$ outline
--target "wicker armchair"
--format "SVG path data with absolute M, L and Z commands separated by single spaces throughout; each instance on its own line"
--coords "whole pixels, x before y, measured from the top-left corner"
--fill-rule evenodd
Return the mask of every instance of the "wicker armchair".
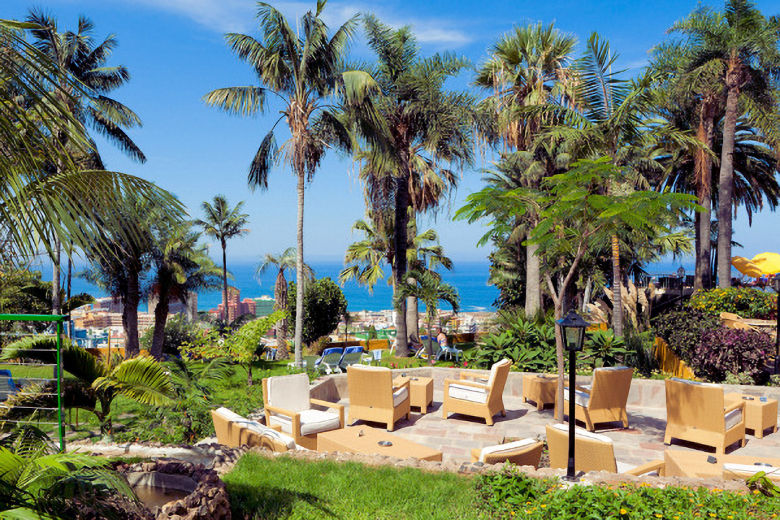
M 506 413 L 502 395 L 512 362 L 508 359 L 504 359 L 492 365 L 489 379 L 485 382 L 483 376 L 469 372 L 461 372 L 460 379 L 444 379 L 444 397 L 442 407 L 443 418 L 447 418 L 449 413 L 457 413 L 484 418 L 487 425 L 493 426 L 493 416 L 498 413 L 505 417 Z
M 533 438 L 527 438 L 521 440 L 502 444 L 472 449 L 471 456 L 471 462 L 482 462 L 486 464 L 496 464 L 508 462 L 512 463 L 518 466 L 532 466 L 538 468 L 544 443 Z
M 252 447 L 264 447 L 276 452 L 294 451 L 297 447 L 294 439 L 280 432 L 274 430 L 257 422 L 246 419 L 226 408 L 222 407 L 211 411 L 212 418 L 218 442 L 226 446 L 234 448 L 246 445 Z
M 744 401 L 732 401 L 726 402 L 723 389 L 720 385 L 672 378 L 665 380 L 667 417 L 667 424 L 663 443 L 669 445 L 674 438 L 714 447 L 717 454 L 724 454 L 727 447 L 737 442 L 744 447 L 745 437 Z
M 398 387 L 393 387 L 392 374 L 389 368 L 355 364 L 347 367 L 347 377 L 349 397 L 349 420 L 350 424 L 358 420 L 385 423 L 388 431 L 393 431 L 395 422 L 404 417 L 410 419 L 410 392 L 408 379 Z
M 311 450 L 316 450 L 317 444 L 316 437 L 318 433 L 344 427 L 344 409 L 343 405 L 310 398 L 309 391 L 309 377 L 304 373 L 285 376 L 278 376 L 262 379 L 266 425 L 280 427 L 282 431 L 292 436 L 297 444 Z M 311 408 L 311 405 L 334 409 L 336 413 Z
M 576 385 L 575 390 L 575 419 L 584 423 L 589 431 L 595 431 L 595 425 L 600 423 L 621 422 L 624 428 L 628 428 L 628 418 L 625 410 L 633 374 L 633 368 L 625 367 L 603 367 L 595 369 L 591 386 L 584 386 Z M 564 414 L 568 416 L 569 406 L 568 401 L 569 395 L 568 385 L 564 393 Z

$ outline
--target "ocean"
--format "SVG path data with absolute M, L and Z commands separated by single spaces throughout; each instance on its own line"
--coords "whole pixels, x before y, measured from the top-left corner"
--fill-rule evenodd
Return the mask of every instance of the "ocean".
M 488 262 L 470 261 L 455 261 L 453 271 L 442 271 L 444 281 L 454 286 L 459 292 L 461 311 L 485 311 L 494 310 L 493 304 L 499 293 L 495 287 L 488 285 L 489 266 Z M 350 312 L 363 310 L 376 311 L 392 308 L 392 290 L 386 282 L 390 275 L 388 268 L 385 279 L 374 286 L 373 294 L 369 293 L 368 289 L 351 280 L 342 287 Z M 276 275 L 276 270 L 268 270 L 259 280 L 255 277 L 256 263 L 241 262 L 229 263 L 228 270 L 234 276 L 227 283 L 240 289 L 242 298 L 253 298 L 265 295 L 272 296 Z M 679 261 L 667 260 L 649 265 L 647 271 L 653 275 L 673 275 L 681 265 L 688 274 L 693 274 L 694 268 L 692 258 Z M 310 263 L 317 278 L 329 277 L 337 283 L 339 271 L 344 267 L 340 261 Z M 205 311 L 214 308 L 221 302 L 221 289 L 198 293 L 198 310 Z M 74 276 L 72 283 L 72 294 L 86 292 L 97 297 L 106 296 L 105 292 L 84 280 Z M 51 280 L 51 269 L 47 266 L 42 269 L 44 280 Z M 286 274 L 288 279 L 294 278 L 294 272 Z M 146 305 L 142 304 L 139 310 L 146 310 Z M 443 304 L 442 309 L 447 310 L 448 306 Z

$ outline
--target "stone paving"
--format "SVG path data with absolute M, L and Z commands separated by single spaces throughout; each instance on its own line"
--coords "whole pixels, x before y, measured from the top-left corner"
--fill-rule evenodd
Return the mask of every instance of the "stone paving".
M 520 397 L 503 397 L 507 413 L 506 417 L 496 416 L 494 426 L 487 426 L 482 419 L 452 413 L 447 420 L 443 420 L 440 408 L 443 396 L 441 390 L 435 390 L 433 404 L 427 408 L 429 413 L 422 415 L 413 408 L 411 420 L 404 419 L 397 422 L 393 433 L 413 441 L 442 451 L 444 461 L 469 461 L 471 449 L 500 443 L 506 439 L 532 437 L 545 438 L 545 424 L 554 423 L 552 406 L 538 412 L 536 406 L 524 403 Z M 666 412 L 664 408 L 637 407 L 628 406 L 629 428 L 624 430 L 619 424 L 611 428 L 607 425 L 597 425 L 597 432 L 613 439 L 616 458 L 618 462 L 633 466 L 654 460 L 663 460 L 663 449 L 670 449 L 662 443 L 666 422 Z M 780 431 L 759 439 L 750 434 L 746 435 L 746 446 L 740 449 L 736 443 L 726 454 L 733 454 L 780 458 Z M 674 440 L 671 449 L 695 450 L 714 453 L 714 448 Z M 341 399 L 340 403 L 348 407 L 349 399 Z M 381 427 L 375 423 L 368 426 Z

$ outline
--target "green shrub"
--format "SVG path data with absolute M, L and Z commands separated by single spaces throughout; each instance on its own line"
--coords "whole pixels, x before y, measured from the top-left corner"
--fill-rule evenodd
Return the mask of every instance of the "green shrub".
M 673 351 L 689 365 L 695 356 L 695 351 L 699 344 L 704 333 L 720 326 L 718 318 L 699 309 L 686 308 L 682 310 L 671 311 L 656 317 L 653 321 L 653 325 L 655 334 L 665 340 Z
M 522 371 L 535 372 L 547 372 L 555 370 L 556 365 L 554 325 L 546 323 L 538 323 L 527 319 L 520 313 L 499 312 L 498 321 L 498 330 L 484 337 L 476 347 L 465 354 L 467 361 L 479 368 L 489 368 L 494 363 L 504 358 L 510 358 L 516 367 Z
M 347 310 L 347 302 L 340 287 L 329 278 L 325 277 L 306 284 L 304 294 L 303 343 L 307 345 L 334 331 Z M 294 282 L 289 282 L 288 295 L 288 308 L 290 315 L 290 322 L 294 324 L 296 313 L 296 287 Z
M 712 315 L 718 316 L 722 312 L 728 312 L 737 314 L 744 318 L 761 319 L 775 319 L 777 315 L 777 307 L 776 294 L 766 292 L 753 288 L 732 287 L 727 289 L 714 289 L 706 291 L 698 291 L 691 297 L 690 306 Z
M 481 475 L 477 480 L 476 487 L 481 502 L 480 506 L 491 518 L 556 519 L 592 518 L 597 519 L 651 519 L 686 520 L 693 518 L 743 520 L 749 518 L 768 518 L 780 508 L 780 499 L 758 493 L 752 494 L 668 486 L 663 488 L 625 484 L 614 486 L 599 485 L 563 487 L 555 479 L 543 480 L 532 479 L 510 465 L 499 472 Z
M 625 363 L 627 352 L 623 338 L 615 336 L 613 330 L 597 330 L 587 334 L 583 351 L 583 355 L 581 359 L 589 364 L 591 368 L 616 366 L 621 363 Z
M 182 314 L 178 314 L 168 319 L 165 328 L 163 344 L 163 353 L 171 355 L 179 355 L 179 349 L 182 345 L 195 342 L 204 332 L 202 328 L 191 322 Z M 154 331 L 154 327 L 149 327 L 143 334 L 140 339 L 141 348 L 147 350 L 151 350 L 152 339 Z

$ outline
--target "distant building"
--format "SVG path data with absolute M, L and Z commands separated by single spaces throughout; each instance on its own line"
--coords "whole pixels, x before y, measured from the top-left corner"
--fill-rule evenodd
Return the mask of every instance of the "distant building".
M 269 296 L 262 296 L 258 298 L 251 298 L 255 303 L 256 307 L 255 314 L 258 317 L 262 317 L 270 315 L 274 311 L 275 299 Z
M 183 299 L 176 294 L 172 294 L 169 301 L 169 315 L 182 314 L 190 321 L 197 321 L 197 308 L 198 300 L 197 293 L 189 291 Z M 150 313 L 154 313 L 156 307 L 159 300 L 159 296 L 156 284 L 151 290 L 148 301 L 148 308 Z
M 221 317 L 227 321 L 230 322 L 245 314 L 256 314 L 256 304 L 255 300 L 247 298 L 243 300 L 240 299 L 240 291 L 237 287 L 228 286 L 227 297 L 227 305 L 225 305 L 223 293 L 223 303 L 220 303 L 216 309 L 209 310 L 209 314 Z M 225 307 L 227 310 L 227 315 L 225 318 Z

